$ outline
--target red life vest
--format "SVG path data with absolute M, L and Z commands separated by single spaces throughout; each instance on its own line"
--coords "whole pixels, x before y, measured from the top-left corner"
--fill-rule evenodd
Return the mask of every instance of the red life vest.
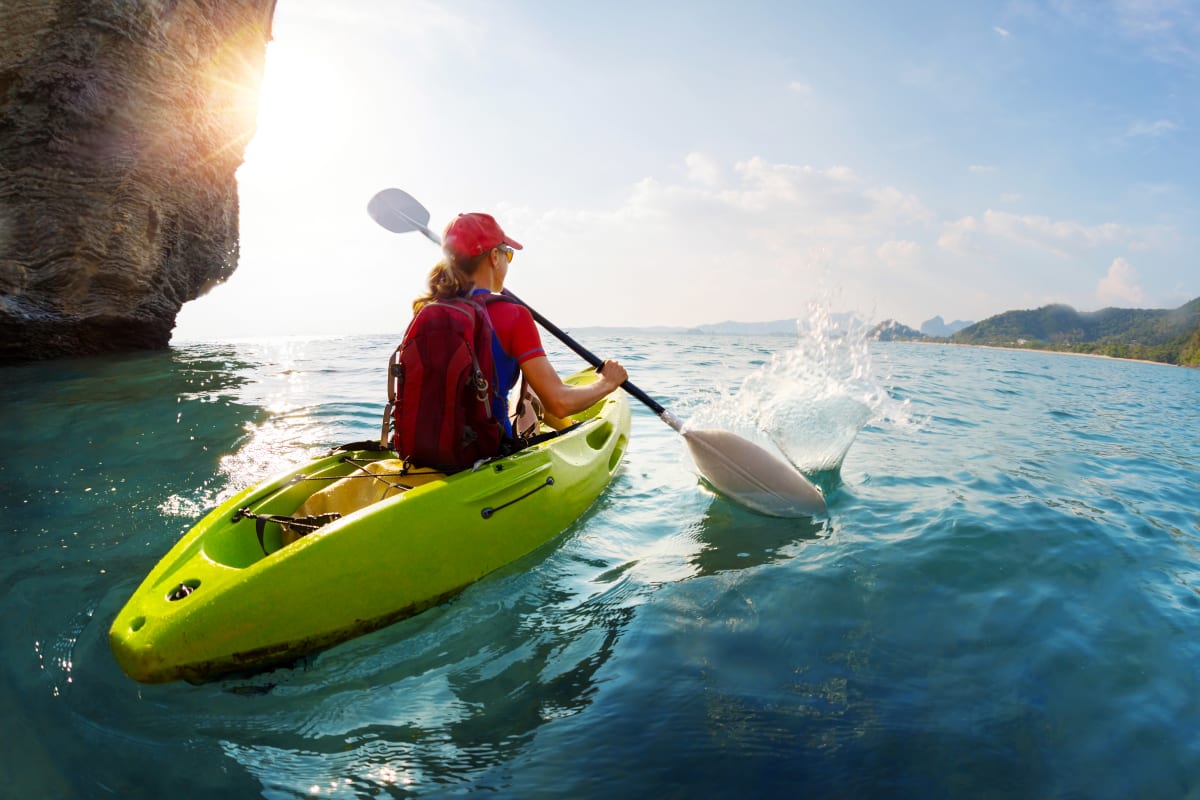
M 499 454 L 506 438 L 503 422 L 496 416 L 493 399 L 500 396 L 492 349 L 493 329 L 489 316 L 481 304 L 466 298 L 431 301 L 416 314 L 389 363 L 389 403 L 384 425 L 392 424 L 391 446 L 401 457 L 416 465 L 453 472 Z

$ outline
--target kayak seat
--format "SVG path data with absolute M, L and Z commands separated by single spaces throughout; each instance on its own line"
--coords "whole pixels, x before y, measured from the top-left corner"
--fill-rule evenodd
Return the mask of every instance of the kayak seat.
M 393 497 L 417 486 L 446 478 L 444 473 L 427 470 L 414 471 L 401 459 L 382 459 L 356 465 L 360 470 L 313 493 L 293 512 L 296 517 L 318 517 L 329 514 L 338 514 L 343 517 L 388 498 Z M 285 528 L 283 544 L 287 545 L 299 538 L 302 532 L 290 532 Z

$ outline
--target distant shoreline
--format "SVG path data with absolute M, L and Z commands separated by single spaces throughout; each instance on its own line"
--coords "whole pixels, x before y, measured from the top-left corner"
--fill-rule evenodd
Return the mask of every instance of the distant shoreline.
M 1139 363 L 1168 367 L 1189 368 L 1184 365 L 1145 359 L 1126 358 L 1096 353 L 1082 353 L 1069 351 L 1026 347 L 979 344 L 973 344 L 954 342 L 937 342 L 914 340 L 907 340 L 902 343 L 938 346 L 991 349 L 1018 352 L 1044 353 L 1058 355 L 1084 357 L 1124 362 Z

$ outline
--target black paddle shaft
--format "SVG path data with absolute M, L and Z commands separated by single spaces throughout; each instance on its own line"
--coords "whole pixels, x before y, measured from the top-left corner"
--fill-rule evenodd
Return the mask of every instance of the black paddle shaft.
M 603 365 L 603 361 L 576 341 L 569 335 L 551 322 L 506 288 L 502 293 L 528 309 L 536 322 L 599 371 Z M 664 407 L 627 379 L 620 387 L 647 406 L 661 417 L 665 412 Z

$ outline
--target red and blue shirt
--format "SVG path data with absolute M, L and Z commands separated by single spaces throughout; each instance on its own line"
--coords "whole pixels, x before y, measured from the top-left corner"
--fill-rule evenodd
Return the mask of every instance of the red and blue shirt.
M 520 365 L 531 359 L 546 355 L 538 330 L 529 310 L 519 303 L 500 301 L 484 304 L 493 326 L 493 354 L 501 390 L 500 398 L 505 407 L 496 411 L 503 420 L 508 434 L 512 434 L 507 405 L 507 397 L 520 379 Z M 485 289 L 476 289 L 471 296 L 490 293 Z

